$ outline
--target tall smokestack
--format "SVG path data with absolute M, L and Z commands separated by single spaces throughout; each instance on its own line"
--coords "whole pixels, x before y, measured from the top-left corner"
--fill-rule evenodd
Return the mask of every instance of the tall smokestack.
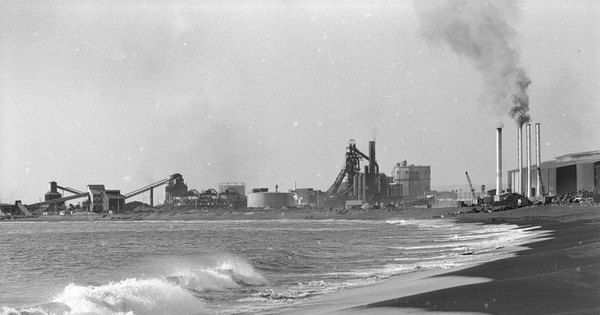
M 377 164 L 376 162 L 375 141 L 369 141 L 369 165 L 368 190 L 369 198 L 377 194 L 377 174 L 378 170 L 376 166 Z
M 532 188 L 531 179 L 531 143 L 530 139 L 531 135 L 531 124 L 528 123 L 526 126 L 526 151 L 527 173 L 527 177 L 525 185 L 526 192 L 526 196 L 530 198 L 532 197 L 531 192 L 531 186 Z
M 376 169 L 375 166 L 376 162 L 375 159 L 375 141 L 369 141 L 369 169 L 371 174 L 375 174 Z
M 536 195 L 538 196 L 542 196 L 542 187 L 541 168 L 540 170 L 541 164 L 541 158 L 540 137 L 540 123 L 536 123 L 535 125 L 536 141 L 536 160 L 537 176 Z
M 497 123 L 496 128 L 497 132 L 496 133 L 497 155 L 497 168 L 496 189 L 496 195 L 500 195 L 501 194 L 503 189 L 502 186 L 502 129 L 504 126 L 502 122 L 501 121 Z
M 519 194 L 522 194 L 522 180 L 523 176 L 522 171 L 522 126 L 521 124 L 517 126 L 518 142 L 518 177 L 516 183 L 515 192 Z

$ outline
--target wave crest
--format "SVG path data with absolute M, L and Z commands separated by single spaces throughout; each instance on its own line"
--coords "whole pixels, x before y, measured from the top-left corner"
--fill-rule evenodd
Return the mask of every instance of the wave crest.
M 203 301 L 194 296 L 188 291 L 169 282 L 157 279 L 138 280 L 134 279 L 127 279 L 122 281 L 100 286 L 83 286 L 72 284 L 68 285 L 53 301 L 67 304 L 72 310 L 69 315 L 84 314 L 90 314 L 111 315 L 115 314 L 124 315 L 146 314 L 150 315 L 169 314 L 209 314 L 204 305 Z
M 167 260 L 161 260 L 149 266 L 144 267 L 143 278 L 130 278 L 100 285 L 88 285 L 68 284 L 59 294 L 54 297 L 53 301 L 30 307 L 10 308 L 0 308 L 0 315 L 53 315 L 57 314 L 80 315 L 123 315 L 212 314 L 205 306 L 202 292 L 235 290 L 245 286 L 255 286 L 268 284 L 267 280 L 245 259 L 229 254 L 215 254 L 202 257 L 198 260 L 171 258 Z M 58 309 L 57 305 L 64 308 Z
M 182 263 L 174 265 L 175 271 L 166 279 L 182 287 L 195 292 L 214 291 L 224 291 L 230 289 L 235 289 L 244 286 L 251 286 L 264 285 L 268 283 L 266 279 L 254 269 L 254 267 L 247 261 L 239 257 L 224 254 L 213 258 L 212 262 L 196 265 Z

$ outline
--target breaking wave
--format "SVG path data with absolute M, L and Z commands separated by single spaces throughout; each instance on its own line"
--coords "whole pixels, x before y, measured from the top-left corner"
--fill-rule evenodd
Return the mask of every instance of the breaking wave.
M 68 285 L 63 292 L 58 295 L 53 302 L 62 302 L 73 310 L 68 314 L 100 314 L 104 315 L 121 314 L 196 314 L 209 314 L 205 307 L 203 302 L 188 291 L 167 281 L 156 279 L 139 280 L 135 279 L 127 279 L 119 282 L 100 286 L 83 286 L 72 284 Z
M 33 306 L 13 308 L 4 307 L 0 309 L 0 315 L 52 315 L 56 314 L 81 315 L 140 315 L 172 315 L 213 314 L 206 307 L 200 293 L 210 291 L 225 291 L 250 286 L 263 285 L 267 284 L 266 279 L 255 270 L 249 262 L 241 258 L 225 254 L 218 254 L 195 265 L 189 261 L 174 260 L 170 262 L 168 269 L 173 270 L 160 275 L 143 279 L 131 278 L 100 285 L 81 285 L 72 283 L 68 285 L 49 302 Z
M 245 286 L 250 286 L 265 285 L 268 283 L 264 277 L 254 269 L 250 263 L 241 258 L 228 255 L 219 255 L 218 258 L 213 258 L 212 263 L 208 266 L 192 266 L 184 263 L 178 266 L 174 266 L 175 271 L 166 278 L 179 286 L 195 292 L 214 291 L 224 291 L 230 289 L 236 289 Z

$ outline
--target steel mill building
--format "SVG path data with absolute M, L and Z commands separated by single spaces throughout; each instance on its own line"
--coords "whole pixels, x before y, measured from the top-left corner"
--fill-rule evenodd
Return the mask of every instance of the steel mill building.
M 412 164 L 408 165 L 406 160 L 400 163 L 397 163 L 392 172 L 392 179 L 390 186 L 394 193 L 394 187 L 398 187 L 399 193 L 398 195 L 392 193 L 392 196 L 401 196 L 408 198 L 416 198 L 420 196 L 424 196 L 426 191 L 427 192 L 431 190 L 431 167 L 429 166 L 416 165 Z
M 398 163 L 394 166 L 391 177 L 384 173 L 380 172 L 376 158 L 375 141 L 369 141 L 368 155 L 358 150 L 355 139 L 350 139 L 349 144 L 346 148 L 345 162 L 340 171 L 335 181 L 326 192 L 325 201 L 325 207 L 359 206 L 381 202 L 399 201 L 401 199 L 417 199 L 424 196 L 426 191 L 430 191 L 431 173 L 430 166 L 424 166 L 408 165 L 406 161 Z
M 600 150 L 592 151 L 568 154 L 556 157 L 551 161 L 542 162 L 538 171 L 538 167 L 532 164 L 530 173 L 531 179 L 531 184 L 527 184 L 528 171 L 526 165 L 522 170 L 522 178 L 521 182 L 524 187 L 519 191 L 527 192 L 527 186 L 531 187 L 532 195 L 539 195 L 534 191 L 541 174 L 542 193 L 551 195 L 577 192 L 582 190 L 600 193 Z M 516 188 L 518 185 L 519 169 L 508 170 L 509 189 Z

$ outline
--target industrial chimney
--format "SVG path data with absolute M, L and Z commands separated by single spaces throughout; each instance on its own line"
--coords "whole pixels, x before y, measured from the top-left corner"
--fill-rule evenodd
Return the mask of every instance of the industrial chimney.
M 376 163 L 376 159 L 375 154 L 376 156 L 375 149 L 375 141 L 369 141 L 369 169 L 371 174 L 374 175 L 376 174 L 376 169 L 375 165 Z
M 536 195 L 538 196 L 542 196 L 542 186 L 541 169 L 540 171 L 541 163 L 541 159 L 540 138 L 540 123 L 536 123 L 535 125 L 536 141 L 536 164 L 537 172 L 536 191 Z
M 532 198 L 531 191 L 532 186 L 531 181 L 531 140 L 531 129 L 530 131 L 531 124 L 528 123 L 526 126 L 526 151 L 527 173 L 527 177 L 525 185 L 526 191 L 526 195 L 528 198 Z
M 378 181 L 378 174 L 379 170 L 377 162 L 376 163 L 375 141 L 369 141 L 369 173 L 367 181 L 369 198 L 374 196 L 379 193 L 378 188 L 377 179 Z
M 522 186 L 523 188 L 522 180 L 523 176 L 522 167 L 522 124 L 517 125 L 518 145 L 518 176 L 515 187 L 515 192 L 519 194 L 522 194 Z
M 504 127 L 503 122 L 499 121 L 496 126 L 496 130 L 497 130 L 496 134 L 497 154 L 497 167 L 496 190 L 496 195 L 500 195 L 501 194 L 503 189 L 502 186 L 502 128 Z

